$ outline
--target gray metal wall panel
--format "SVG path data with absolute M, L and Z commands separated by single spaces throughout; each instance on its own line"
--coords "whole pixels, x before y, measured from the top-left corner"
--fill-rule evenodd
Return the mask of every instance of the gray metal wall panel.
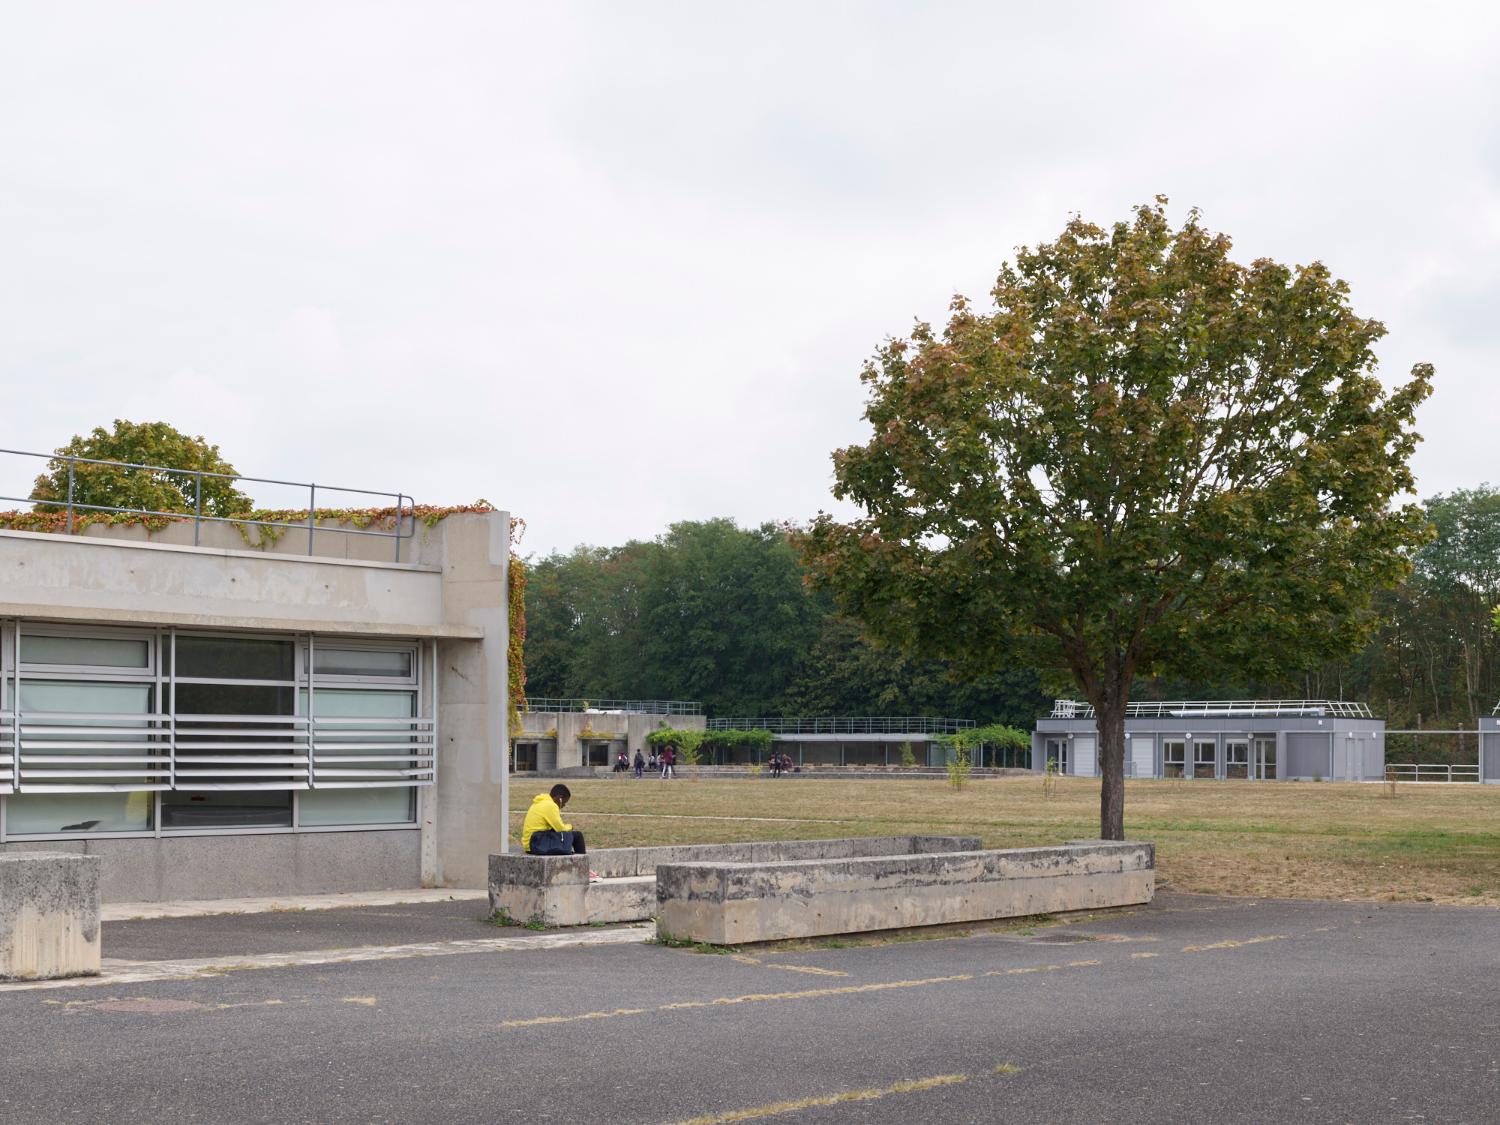
M 1306 778 L 1320 777 L 1326 779 L 1330 777 L 1332 772 L 1330 741 L 1328 734 L 1320 733 L 1287 733 L 1286 738 L 1286 761 L 1283 776 Z

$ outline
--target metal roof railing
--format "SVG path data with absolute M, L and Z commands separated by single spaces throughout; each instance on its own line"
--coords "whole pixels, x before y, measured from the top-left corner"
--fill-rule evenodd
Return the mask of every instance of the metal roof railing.
M 1158 701 L 1134 702 L 1126 704 L 1126 718 L 1230 718 L 1253 717 L 1313 717 L 1374 718 L 1368 706 L 1361 702 L 1321 700 L 1232 700 L 1228 701 Z M 1050 718 L 1071 719 L 1091 719 L 1095 717 L 1094 707 L 1086 702 L 1060 699 L 1055 701 Z
M 776 734 L 950 734 L 976 726 L 975 720 L 923 716 L 917 717 L 836 717 L 735 717 L 713 718 L 708 721 L 708 729 L 764 729 Z
M 588 697 L 527 697 L 525 711 L 540 713 L 570 712 L 610 712 L 694 716 L 703 714 L 702 702 L 665 700 L 623 700 Z
M 413 499 L 403 493 L 394 493 L 170 467 L 97 459 L 59 453 L 40 453 L 0 448 L 0 455 L 37 459 L 67 470 L 67 489 L 64 498 L 39 500 L 32 497 L 0 496 L 0 501 L 38 505 L 66 512 L 66 532 L 73 534 L 76 513 L 98 512 L 144 516 L 194 524 L 194 546 L 199 545 L 202 525 L 207 522 L 307 531 L 308 554 L 312 556 L 316 532 L 382 537 L 393 540 L 395 561 L 401 560 L 401 542 L 415 536 L 416 518 Z M 86 503 L 75 498 L 78 466 L 104 466 L 190 479 L 194 508 L 191 512 L 154 510 Z M 307 518 L 296 522 L 261 520 L 244 516 L 224 516 L 203 514 L 203 483 L 205 478 L 307 489 Z M 377 497 L 390 503 L 396 523 L 393 529 L 318 526 L 316 506 L 319 491 Z

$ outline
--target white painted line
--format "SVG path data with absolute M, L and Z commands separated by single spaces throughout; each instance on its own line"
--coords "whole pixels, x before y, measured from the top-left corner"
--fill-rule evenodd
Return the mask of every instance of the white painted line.
M 655 924 L 643 924 L 626 928 L 530 934 L 504 937 L 310 951 L 165 961 L 132 961 L 104 958 L 102 975 L 55 980 L 0 983 L 0 996 L 9 992 L 198 979 L 235 971 L 295 968 L 326 965 L 469 954 L 645 943 L 655 936 Z
M 404 890 L 329 893 L 325 894 L 164 902 L 104 903 L 101 909 L 101 921 L 108 922 L 129 920 L 198 917 L 214 915 L 328 910 L 352 907 L 369 907 L 457 901 L 476 901 L 487 899 L 487 890 L 462 888 L 413 888 Z

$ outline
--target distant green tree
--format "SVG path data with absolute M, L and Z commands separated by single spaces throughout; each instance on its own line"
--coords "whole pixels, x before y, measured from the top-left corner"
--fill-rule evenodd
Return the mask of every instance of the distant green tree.
M 251 498 L 234 487 L 236 470 L 207 439 L 185 435 L 166 422 L 135 423 L 117 419 L 111 431 L 98 426 L 87 435 L 75 435 L 48 464 L 48 471 L 36 478 L 31 495 L 40 510 L 61 510 L 69 501 L 69 456 L 160 467 L 143 469 L 72 462 L 72 498 L 74 505 L 93 505 L 159 512 L 192 513 L 197 509 L 199 484 L 191 474 L 170 470 L 193 470 L 226 476 L 201 478 L 201 510 L 204 515 L 223 516 L 242 514 L 252 508 Z
M 1042 690 L 1038 675 L 1030 669 L 1007 669 L 975 677 L 956 677 L 945 662 L 911 656 L 898 648 L 876 645 L 865 639 L 858 624 L 838 615 L 820 595 L 825 611 L 816 641 L 800 662 L 780 703 L 780 713 L 810 715 L 937 715 L 1027 726 L 1048 708 L 1049 699 Z
M 785 532 L 770 523 L 754 529 L 740 529 L 729 519 L 676 523 L 660 540 L 641 590 L 640 611 L 646 667 L 658 688 L 672 697 L 701 700 L 719 715 L 755 716 L 774 712 L 801 657 L 817 638 L 820 613 L 804 587 L 802 565 Z

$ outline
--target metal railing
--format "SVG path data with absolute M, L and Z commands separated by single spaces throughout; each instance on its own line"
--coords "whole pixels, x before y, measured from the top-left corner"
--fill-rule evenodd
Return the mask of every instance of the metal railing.
M 623 700 L 588 697 L 563 698 L 555 697 L 527 697 L 524 711 L 539 713 L 578 712 L 608 712 L 695 716 L 703 714 L 702 702 L 663 700 Z
M 194 546 L 199 545 L 203 523 L 220 523 L 292 530 L 307 530 L 309 555 L 314 554 L 315 534 L 319 531 L 326 533 L 380 537 L 394 540 L 394 560 L 400 562 L 402 541 L 415 536 L 416 520 L 413 499 L 405 494 L 317 484 L 106 460 L 55 453 L 49 454 L 0 448 L 0 455 L 38 459 L 67 469 L 67 494 L 61 499 L 41 499 L 0 495 L 0 501 L 46 506 L 66 512 L 66 531 L 73 534 L 76 513 L 91 512 L 136 515 L 194 524 Z M 75 498 L 79 465 L 98 465 L 192 479 L 192 512 L 154 510 L 86 503 Z M 203 480 L 224 480 L 307 489 L 307 519 L 294 522 L 253 519 L 248 516 L 209 515 L 203 513 Z M 317 500 L 320 489 L 324 493 L 352 494 L 392 501 L 394 529 L 317 526 Z
M 738 717 L 713 718 L 708 721 L 708 730 L 737 729 L 764 729 L 776 734 L 949 734 L 976 726 L 976 721 L 970 720 L 923 716 L 923 717 Z
M 434 784 L 436 770 L 434 724 L 432 718 L 309 718 L 301 716 L 173 715 L 162 713 L 88 714 L 25 711 L 0 714 L 0 793 L 90 793 L 167 790 L 260 790 L 370 788 Z
M 1367 704 L 1356 702 L 1321 700 L 1234 700 L 1230 701 L 1161 701 L 1131 702 L 1126 705 L 1126 718 L 1229 718 L 1252 717 L 1317 717 L 1374 718 Z M 1090 719 L 1095 717 L 1094 706 L 1082 701 L 1060 699 L 1055 700 L 1050 718 L 1071 719 Z
M 1387 780 L 1414 782 L 1476 782 L 1480 780 L 1478 764 L 1404 763 L 1387 763 L 1386 768 Z

